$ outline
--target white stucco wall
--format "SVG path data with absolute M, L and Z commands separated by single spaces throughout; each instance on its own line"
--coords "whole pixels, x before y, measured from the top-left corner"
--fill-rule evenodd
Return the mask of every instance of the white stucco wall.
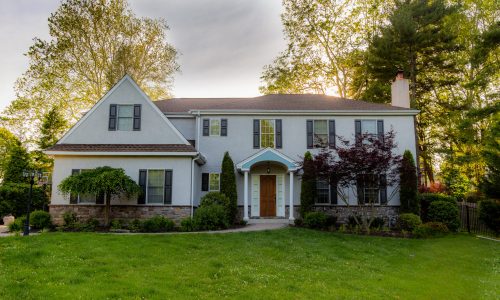
M 134 157 L 130 156 L 122 157 L 101 156 L 97 157 L 73 156 L 56 156 L 54 164 L 54 172 L 52 178 L 53 184 L 51 204 L 69 204 L 69 196 L 62 195 L 57 188 L 60 182 L 65 178 L 71 175 L 72 169 L 90 169 L 102 166 L 108 166 L 116 168 L 123 168 L 126 174 L 138 183 L 139 169 L 169 169 L 173 170 L 173 176 L 172 205 L 190 205 L 191 193 L 191 157 Z M 121 199 L 121 201 L 113 200 L 111 204 L 137 204 L 137 197 L 129 199 Z
M 413 123 L 413 116 L 384 116 L 380 115 L 366 116 L 360 115 L 345 116 L 331 114 L 319 116 L 284 116 L 280 115 L 260 116 L 240 116 L 236 115 L 212 116 L 201 116 L 201 118 L 228 118 L 228 136 L 204 136 L 200 135 L 200 139 L 197 143 L 200 151 L 207 159 L 207 164 L 200 168 L 200 172 L 219 172 L 224 152 L 228 150 L 235 164 L 260 151 L 253 148 L 253 119 L 282 119 L 282 130 L 283 148 L 277 150 L 297 161 L 301 161 L 304 154 L 308 150 L 315 154 L 318 150 L 307 149 L 306 138 L 306 120 L 313 119 L 334 119 L 336 123 L 336 134 L 345 138 L 354 140 L 355 125 L 354 120 L 358 119 L 365 120 L 369 119 L 378 120 L 384 120 L 384 128 L 385 132 L 393 129 L 396 134 L 397 147 L 396 152 L 401 155 L 408 148 L 416 158 L 415 137 Z M 294 176 L 294 197 L 295 205 L 300 205 L 300 176 Z M 237 174 L 238 196 L 238 205 L 243 205 L 243 174 Z M 391 200 L 388 205 L 399 205 L 398 192 Z M 288 206 L 289 180 L 288 174 L 285 179 L 287 203 Z M 350 203 L 355 204 L 356 200 L 350 191 Z M 201 190 L 201 180 L 194 189 Z M 388 187 L 388 195 L 392 194 L 393 188 Z M 202 122 L 199 123 L 201 133 Z M 200 179 L 202 174 L 197 174 Z M 192 124 L 196 124 L 194 119 Z M 191 134 L 196 135 L 195 131 Z
M 172 117 L 168 119 L 171 121 L 171 122 L 187 140 L 196 140 L 195 132 L 196 126 L 195 118 L 194 117 L 186 118 L 176 118 Z
M 170 127 L 161 112 L 137 88 L 133 82 L 126 77 L 106 96 L 97 104 L 94 110 L 89 111 L 85 117 L 65 136 L 61 139 L 60 143 L 81 144 L 185 144 L 187 143 L 176 131 L 175 127 Z M 141 104 L 141 131 L 109 131 L 108 128 L 110 104 Z

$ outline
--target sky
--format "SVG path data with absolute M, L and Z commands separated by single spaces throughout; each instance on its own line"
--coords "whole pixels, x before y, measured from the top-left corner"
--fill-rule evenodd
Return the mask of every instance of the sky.
M 178 61 L 182 70 L 175 75 L 173 93 L 175 97 L 250 97 L 259 95 L 258 88 L 261 84 L 260 78 L 263 66 L 270 63 L 286 46 L 283 36 L 280 15 L 282 11 L 281 0 L 129 0 L 130 7 L 138 17 L 165 18 L 171 30 L 167 32 L 167 39 L 180 53 Z M 4 108 L 15 98 L 14 83 L 28 67 L 28 60 L 25 55 L 35 36 L 46 40 L 50 39 L 47 20 L 60 4 L 60 0 L 2 0 L 0 6 L 0 103 L 0 109 Z

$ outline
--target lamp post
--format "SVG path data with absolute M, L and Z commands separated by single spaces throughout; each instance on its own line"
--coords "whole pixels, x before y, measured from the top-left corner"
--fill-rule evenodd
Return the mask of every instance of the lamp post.
M 30 213 L 32 198 L 32 189 L 35 182 L 36 177 L 37 181 L 41 179 L 42 175 L 42 173 L 38 171 L 29 170 L 25 170 L 24 172 L 23 170 L 23 177 L 28 178 L 29 178 L 30 187 L 29 192 L 29 198 L 27 206 L 27 213 L 25 225 L 23 234 L 24 236 L 28 236 L 30 232 L 30 226 L 29 228 L 30 220 Z

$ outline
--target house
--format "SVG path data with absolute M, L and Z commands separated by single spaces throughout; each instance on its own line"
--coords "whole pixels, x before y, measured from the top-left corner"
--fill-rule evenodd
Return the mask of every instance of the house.
M 151 101 L 148 97 L 129 76 L 125 76 L 52 147 L 45 151 L 55 159 L 52 179 L 53 185 L 50 212 L 56 222 L 61 224 L 63 212 L 74 211 L 82 219 L 93 217 L 102 220 L 104 208 L 103 199 L 94 195 L 62 195 L 56 186 L 67 176 L 100 166 L 120 167 L 142 187 L 144 193 L 136 198 L 112 198 L 111 218 L 139 219 L 161 214 L 176 221 L 192 215 L 204 193 L 220 190 L 221 163 L 225 151 L 229 152 L 235 164 L 239 207 L 244 220 L 273 217 L 293 220 L 297 216 L 300 203 L 300 185 L 299 163 L 306 151 L 317 152 L 321 146 L 334 146 L 338 136 L 353 138 L 356 133 L 378 133 L 394 129 L 399 152 L 409 149 L 416 157 L 416 144 L 414 119 L 418 111 L 409 108 L 408 81 L 399 74 L 392 86 L 392 105 L 366 102 L 321 95 L 268 95 L 252 98 L 191 98 Z M 347 215 L 345 204 L 337 203 L 337 190 L 318 181 L 317 209 Z M 377 213 L 386 217 L 397 214 L 399 200 L 397 196 L 388 203 L 385 195 L 390 194 L 391 187 L 367 187 L 376 193 Z M 350 194 L 350 203 L 356 205 L 357 199 Z

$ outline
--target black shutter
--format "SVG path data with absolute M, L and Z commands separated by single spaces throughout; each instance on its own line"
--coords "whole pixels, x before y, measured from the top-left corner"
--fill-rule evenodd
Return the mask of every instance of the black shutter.
M 358 201 L 358 205 L 363 205 L 364 203 L 364 176 L 362 175 L 358 175 L 357 180 L 357 191 Z
M 104 204 L 105 194 L 106 193 L 99 193 L 96 197 L 96 204 Z
M 312 149 L 313 147 L 313 122 L 312 120 L 308 120 L 306 121 L 307 139 L 307 147 L 308 149 Z
M 282 120 L 280 119 L 276 119 L 275 121 L 276 129 L 275 127 L 276 141 L 276 148 L 282 148 Z
M 336 182 L 332 182 L 330 185 L 330 204 L 335 205 L 339 204 L 338 203 L 337 187 L 337 183 Z
M 117 114 L 117 105 L 115 104 L 110 104 L 109 117 L 108 130 L 110 131 L 114 131 L 116 130 Z
M 209 173 L 202 173 L 202 185 L 201 190 L 204 191 L 208 191 L 209 189 Z
M 260 148 L 260 120 L 254 119 L 253 122 L 253 148 L 257 149 Z
M 78 202 L 78 194 L 72 193 L 70 193 L 70 204 L 77 204 Z M 78 169 L 72 169 L 71 176 L 76 175 L 80 173 L 80 170 Z
M 141 129 L 141 106 L 140 104 L 136 104 L 135 106 L 134 104 L 133 119 L 133 130 L 136 131 L 140 131 Z
M 203 119 L 203 136 L 209 136 L 209 126 L 210 120 L 208 119 Z
M 377 123 L 377 131 L 379 140 L 383 141 L 384 133 L 384 121 L 382 120 L 378 120 Z
M 228 123 L 227 119 L 221 119 L 221 136 L 227 136 L 227 131 Z
M 362 138 L 361 127 L 361 120 L 355 120 L 355 142 L 357 146 L 361 145 Z
M 146 196 L 146 184 L 147 174 L 147 170 L 139 170 L 139 185 L 141 189 L 141 192 L 138 197 L 138 204 L 145 204 Z
M 164 204 L 172 204 L 172 174 L 173 176 L 172 170 L 165 170 L 165 177 L 164 196 Z
M 329 148 L 334 148 L 336 145 L 336 139 L 335 124 L 335 120 L 329 120 Z
M 382 205 L 386 205 L 387 203 L 387 183 L 386 176 L 387 175 L 384 174 L 380 175 L 380 184 L 379 188 L 380 196 L 380 204 Z

